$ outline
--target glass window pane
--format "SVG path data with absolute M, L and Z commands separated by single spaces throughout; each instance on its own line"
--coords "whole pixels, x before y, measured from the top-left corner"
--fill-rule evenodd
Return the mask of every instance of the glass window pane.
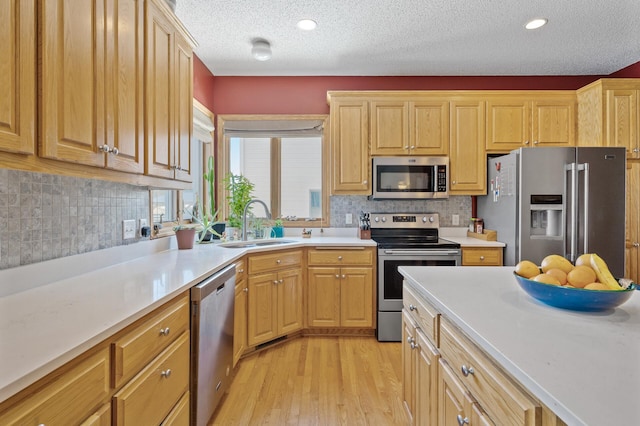
M 321 202 L 322 174 L 322 141 L 320 137 L 313 138 L 282 138 L 281 143 L 281 213 L 282 217 L 295 216 L 299 218 L 320 218 L 322 210 Z
M 271 155 L 270 138 L 231 138 L 230 143 L 230 170 L 235 175 L 242 174 L 255 185 L 254 192 L 254 197 L 259 199 L 270 205 L 271 193 Z

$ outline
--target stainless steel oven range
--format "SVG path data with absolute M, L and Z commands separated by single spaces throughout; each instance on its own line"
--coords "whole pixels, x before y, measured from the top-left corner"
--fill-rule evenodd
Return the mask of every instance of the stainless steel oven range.
M 379 341 L 400 341 L 402 334 L 402 285 L 403 277 L 398 271 L 399 266 L 457 266 L 461 264 L 461 250 L 459 244 L 443 239 L 439 237 L 439 215 L 435 213 L 370 213 L 371 227 L 371 238 L 377 243 L 378 257 L 377 300 L 377 329 L 376 334 Z

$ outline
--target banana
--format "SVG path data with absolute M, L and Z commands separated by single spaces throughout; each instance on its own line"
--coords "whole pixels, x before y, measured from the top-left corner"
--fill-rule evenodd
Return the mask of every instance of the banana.
M 591 255 L 591 266 L 593 270 L 594 270 L 599 281 L 600 282 L 605 285 L 611 290 L 623 290 L 623 287 L 621 287 L 616 279 L 612 275 L 603 259 L 593 252 Z

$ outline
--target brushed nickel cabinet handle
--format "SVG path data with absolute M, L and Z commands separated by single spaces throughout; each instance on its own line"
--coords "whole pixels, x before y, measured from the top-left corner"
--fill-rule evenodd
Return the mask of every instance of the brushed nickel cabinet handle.
M 168 369 L 161 372 L 161 377 L 165 378 L 169 378 L 171 374 L 171 369 Z

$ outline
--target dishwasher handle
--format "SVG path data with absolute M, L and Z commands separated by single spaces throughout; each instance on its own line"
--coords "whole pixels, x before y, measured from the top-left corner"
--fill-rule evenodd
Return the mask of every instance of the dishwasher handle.
M 215 292 L 217 294 L 223 291 L 227 283 L 232 281 L 235 286 L 235 279 L 236 269 L 235 264 L 233 264 L 214 274 L 195 286 L 191 288 L 191 301 L 197 303 L 199 302 L 209 295 Z

